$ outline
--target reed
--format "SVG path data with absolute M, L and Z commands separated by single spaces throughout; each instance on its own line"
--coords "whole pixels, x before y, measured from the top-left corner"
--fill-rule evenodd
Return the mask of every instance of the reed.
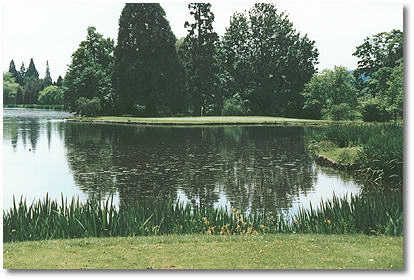
M 376 124 L 352 124 L 336 125 L 324 127 L 307 129 L 306 134 L 308 146 L 318 147 L 319 143 L 325 146 L 330 143 L 339 148 L 354 147 L 358 147 L 361 149 L 356 162 L 358 173 L 362 175 L 379 188 L 385 188 L 397 190 L 401 190 L 403 183 L 403 128 L 401 123 L 395 122 L 390 123 Z
M 320 233 L 329 234 L 352 233 L 402 235 L 403 229 L 403 220 L 402 197 L 400 193 L 390 193 L 365 197 L 361 196 L 355 196 L 323 202 L 318 209 L 301 210 L 295 215 L 291 219 L 277 213 L 268 213 L 258 212 L 245 215 L 234 209 L 222 208 L 218 209 L 198 207 L 192 208 L 189 204 L 185 205 L 178 202 L 156 202 L 151 205 L 132 205 L 116 207 L 111 199 L 102 202 L 92 201 L 81 203 L 77 200 L 73 199 L 69 202 L 62 197 L 60 202 L 50 199 L 47 194 L 45 199 L 37 201 L 29 206 L 22 197 L 18 203 L 13 200 L 13 207 L 7 211 L 3 211 L 3 242 L 88 237 L 130 236 L 147 235 L 204 233 L 228 235 L 239 234 L 286 233 Z

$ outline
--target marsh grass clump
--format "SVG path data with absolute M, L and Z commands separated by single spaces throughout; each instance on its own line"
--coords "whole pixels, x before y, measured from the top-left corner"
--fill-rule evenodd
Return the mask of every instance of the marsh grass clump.
M 245 215 L 234 209 L 230 211 L 225 208 L 216 209 L 204 207 L 194 207 L 177 202 L 162 201 L 151 203 L 151 205 L 127 205 L 116 207 L 111 198 L 104 202 L 92 201 L 81 203 L 77 200 L 73 199 L 69 202 L 62 197 L 60 203 L 47 197 L 29 205 L 21 198 L 19 203 L 13 202 L 13 207 L 7 211 L 3 211 L 3 242 L 34 240 L 93 237 L 134 236 L 172 234 L 185 234 L 202 233 L 216 235 L 234 235 L 276 233 L 319 233 L 330 234 L 353 233 L 401 235 L 403 231 L 403 218 L 402 197 L 401 193 L 371 195 L 366 197 L 358 195 L 340 199 L 335 197 L 331 200 L 321 203 L 318 209 L 311 208 L 301 210 L 291 218 L 286 217 L 276 212 L 270 213 L 257 212 Z
M 307 146 L 308 150 L 314 155 L 319 153 L 334 156 L 345 163 L 350 162 L 356 165 L 357 174 L 359 174 L 377 188 L 385 190 L 401 190 L 403 181 L 403 130 L 402 123 L 396 122 L 391 123 L 375 124 L 348 124 L 327 126 L 325 127 L 311 128 L 306 130 Z

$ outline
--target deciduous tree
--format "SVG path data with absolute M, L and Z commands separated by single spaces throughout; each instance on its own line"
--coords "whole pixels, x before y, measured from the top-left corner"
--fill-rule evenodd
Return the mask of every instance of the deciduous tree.
M 318 52 L 315 46 L 315 42 L 297 32 L 285 12 L 279 12 L 273 4 L 258 3 L 246 14 L 236 14 L 232 17 L 230 26 L 226 31 L 222 44 L 226 71 L 233 77 L 232 86 L 234 93 L 241 93 L 242 99 L 247 100 L 250 113 L 255 114 L 293 116 L 299 116 L 303 103 L 303 98 L 300 93 L 303 89 L 305 83 L 309 81 L 316 70 L 316 65 L 318 61 Z
M 113 67 L 113 59 L 114 41 L 109 38 L 105 39 L 101 34 L 97 32 L 95 27 L 88 27 L 86 40 L 81 42 L 78 49 L 72 54 L 72 63 L 70 64 L 64 80 L 64 87 L 65 105 L 69 110 L 77 112 L 76 101 L 81 97 L 83 97 L 91 99 L 95 97 L 99 98 L 103 111 L 109 114 L 112 110 L 113 102 L 112 86 L 111 79 Z

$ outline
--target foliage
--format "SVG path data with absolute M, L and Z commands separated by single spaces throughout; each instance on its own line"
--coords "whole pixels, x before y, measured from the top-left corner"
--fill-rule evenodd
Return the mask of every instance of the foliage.
M 56 86 L 50 85 L 42 90 L 39 95 L 38 100 L 38 104 L 45 105 L 62 105 L 64 100 L 63 89 Z
M 220 64 L 233 79 L 229 79 L 229 92 L 240 92 L 242 98 L 248 100 L 248 109 L 254 114 L 298 116 L 303 106 L 303 97 L 299 94 L 302 90 L 305 83 L 309 81 L 316 70 L 315 66 L 318 58 L 318 52 L 315 46 L 315 42 L 297 32 L 284 12 L 279 13 L 274 4 L 258 3 L 249 11 L 248 15 L 236 13 L 231 19 L 230 27 L 226 31 L 221 45 Z
M 34 104 L 38 101 L 39 92 L 43 89 L 43 85 L 41 80 L 36 77 L 36 75 L 25 75 L 23 88 L 22 91 L 23 99 L 23 103 L 28 104 Z
M 59 74 L 59 76 L 56 82 L 56 86 L 60 87 L 63 86 L 63 79 Z
M 310 118 L 322 117 L 327 118 L 329 117 L 335 120 L 352 119 L 355 114 L 353 108 L 355 108 L 357 104 L 357 91 L 355 87 L 355 80 L 348 70 L 343 67 L 335 66 L 333 70 L 327 69 L 318 74 L 313 75 L 310 81 L 305 86 L 303 91 L 304 103 L 304 116 Z
M 216 57 L 216 45 L 218 41 L 218 36 L 213 29 L 214 15 L 211 10 L 211 3 L 191 3 L 187 5 L 190 11 L 190 15 L 194 17 L 194 20 L 190 22 L 186 21 L 184 27 L 188 29 L 188 33 L 180 47 L 179 52 L 184 65 L 187 82 L 187 89 L 194 114 L 199 115 L 206 115 L 210 113 L 220 114 L 223 101 L 221 91 L 219 90 L 217 73 L 218 71 Z
M 354 73 L 355 76 L 358 80 L 363 75 L 370 77 L 381 68 L 387 67 L 392 68 L 398 65 L 398 61 L 403 58 L 403 32 L 395 29 L 390 32 L 382 32 L 366 38 L 362 44 L 356 48 L 356 51 L 352 54 L 359 58 L 358 67 Z
M 328 126 L 324 127 L 314 128 L 307 130 L 307 137 L 309 144 L 327 141 L 334 143 L 338 148 L 361 146 L 362 150 L 356 163 L 358 167 L 358 173 L 363 180 L 373 183 L 372 187 L 376 190 L 387 189 L 398 190 L 402 190 L 403 180 L 403 131 L 402 124 L 398 123 L 385 123 L 381 124 L 375 124 L 357 125 L 353 124 Z
M 112 79 L 115 92 L 117 109 L 119 113 L 136 114 L 136 105 L 145 106 L 145 115 L 157 115 L 165 106 L 172 112 L 178 112 L 183 110 L 182 98 L 182 67 L 179 62 L 175 47 L 176 39 L 170 27 L 164 11 L 159 3 L 127 3 L 123 10 L 119 22 L 118 44 L 114 52 L 115 59 L 114 70 Z
M 240 96 L 241 95 L 236 94 L 235 95 L 227 98 L 224 101 L 222 113 L 223 116 L 242 116 L 247 114 L 246 110 L 245 105 L 243 101 Z
M 335 120 L 354 120 L 355 118 L 355 111 L 353 111 L 353 109 L 350 104 L 345 103 L 342 103 L 338 104 L 334 104 L 327 109 L 326 108 L 325 113 L 330 119 Z
M 387 107 L 387 111 L 392 115 L 393 119 L 403 119 L 404 85 L 404 77 L 403 60 L 400 60 L 399 64 L 395 67 L 394 67 L 392 71 L 389 79 L 387 82 L 388 88 L 384 94 L 384 99 Z
M 362 107 L 361 114 L 362 112 L 363 121 L 370 122 L 384 122 L 389 121 L 391 117 L 389 113 L 388 113 L 386 109 L 386 105 L 377 98 L 370 98 L 368 99 L 362 103 Z
M 114 43 L 112 39 L 105 39 L 101 34 L 97 33 L 95 27 L 88 27 L 86 40 L 81 42 L 78 49 L 72 55 L 72 63 L 70 64 L 63 83 L 65 88 L 64 95 L 66 108 L 71 111 L 76 111 L 77 107 L 76 101 L 81 97 L 89 99 L 96 97 L 98 98 L 104 112 L 108 113 L 112 111 L 113 102 L 111 78 L 113 65 L 113 57 Z
M 49 66 L 48 61 L 46 63 L 46 71 L 45 76 L 43 80 L 43 87 L 45 87 L 45 88 L 51 85 L 52 85 L 53 81 L 52 83 L 52 78 L 51 78 Z
M 341 234 L 357 233 L 372 234 L 402 235 L 403 225 L 402 193 L 391 193 L 367 196 L 351 196 L 340 199 L 335 197 L 330 201 L 322 202 L 319 208 L 302 209 L 290 219 L 277 213 L 269 216 L 261 213 L 252 213 L 245 215 L 234 209 L 230 211 L 224 208 L 216 209 L 205 207 L 193 207 L 176 202 L 168 201 L 159 201 L 149 205 L 142 204 L 122 205 L 118 208 L 108 199 L 105 203 L 92 200 L 82 203 L 73 199 L 70 203 L 62 198 L 60 203 L 47 197 L 43 201 L 39 200 L 28 206 L 25 200 L 21 199 L 18 203 L 14 200 L 12 208 L 3 212 L 3 242 L 33 240 L 90 237 L 128 236 L 145 235 L 178 234 L 199 233 L 229 235 L 271 233 L 308 233 Z
M 82 116 L 96 116 L 102 113 L 102 108 L 100 99 L 98 97 L 94 97 L 90 99 L 89 99 L 85 97 L 81 97 L 77 99 L 76 104 L 76 108 L 75 108 L 77 113 Z
M 9 70 L 8 72 L 12 74 L 12 76 L 19 85 L 23 85 L 23 82 L 21 78 L 20 74 L 16 69 L 15 64 L 13 59 L 12 59 L 9 66 Z
M 24 79 L 32 78 L 37 79 L 39 79 L 39 74 L 36 68 L 32 57 L 29 64 L 29 66 L 26 72 L 25 71 Z
M 3 104 L 16 103 L 17 96 L 19 92 L 20 86 L 16 81 L 12 73 L 8 72 L 4 72 L 3 75 Z

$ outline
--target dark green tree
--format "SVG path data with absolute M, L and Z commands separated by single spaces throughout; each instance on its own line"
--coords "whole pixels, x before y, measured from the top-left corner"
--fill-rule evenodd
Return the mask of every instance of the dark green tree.
M 356 50 L 352 55 L 358 57 L 358 67 L 353 73 L 358 81 L 360 89 L 364 87 L 365 84 L 361 77 L 372 78 L 373 74 L 381 68 L 387 67 L 392 68 L 398 65 L 398 61 L 403 57 L 403 32 L 395 29 L 390 32 L 382 32 L 367 38 L 364 41 L 361 45 L 357 46 Z
M 236 14 L 232 17 L 230 25 L 223 38 L 222 47 L 223 54 L 220 59 L 226 62 L 221 64 L 231 76 L 229 90 L 235 94 L 240 94 L 242 101 L 246 100 L 250 114 L 281 115 L 286 116 L 299 116 L 303 103 L 303 97 L 300 93 L 303 89 L 305 83 L 309 81 L 316 70 L 319 55 L 314 42 L 305 35 L 303 36 L 295 30 L 287 15 L 283 12 L 279 13 L 274 4 L 258 3 L 246 14 Z
M 4 72 L 6 73 L 3 73 L 3 104 L 16 104 L 17 102 L 17 97 L 19 92 L 20 86 L 16 81 L 12 73 L 8 72 Z
M 306 84 L 303 91 L 304 101 L 304 116 L 313 119 L 319 119 L 322 117 L 336 119 L 352 119 L 355 114 L 352 114 L 357 105 L 358 92 L 355 86 L 354 78 L 346 68 L 338 66 L 335 66 L 333 70 L 328 69 L 324 70 L 320 73 L 314 74 L 310 81 Z M 339 109 L 341 108 L 348 109 L 345 113 Z
M 53 84 L 52 78 L 51 78 L 49 66 L 48 61 L 46 63 L 46 71 L 45 76 L 43 80 L 43 87 L 45 88 Z
M 65 106 L 69 111 L 77 112 L 77 100 L 81 97 L 88 99 L 98 98 L 102 106 L 102 111 L 97 113 L 111 113 L 113 109 L 113 96 L 111 79 L 113 67 L 113 56 L 114 44 L 113 40 L 109 38 L 105 39 L 102 35 L 97 32 L 95 27 L 88 27 L 86 40 L 81 42 L 78 49 L 72 55 L 72 63 L 70 64 L 63 83 L 64 89 Z
M 183 105 L 181 100 L 183 71 L 178 58 L 175 47 L 176 39 L 166 18 L 165 12 L 160 4 L 144 3 L 130 3 L 125 5 L 119 20 L 118 44 L 115 49 L 115 61 L 113 77 L 113 84 L 117 100 L 117 108 L 119 113 L 140 114 L 150 116 L 164 114 L 175 113 L 182 110 Z
M 28 69 L 27 70 L 25 74 L 25 78 L 32 78 L 39 79 L 39 74 L 36 68 L 34 63 L 33 58 L 31 58 Z
M 223 101 L 219 87 L 219 83 L 217 74 L 218 70 L 216 49 L 218 40 L 218 36 L 213 29 L 214 15 L 211 10 L 211 3 L 190 3 L 188 7 L 190 14 L 194 19 L 190 22 L 186 21 L 184 27 L 188 29 L 188 33 L 182 44 L 182 57 L 184 57 L 187 82 L 187 87 L 191 100 L 193 111 L 196 115 L 201 115 L 209 113 L 220 113 Z
M 56 86 L 61 87 L 63 84 L 63 79 L 59 74 L 57 81 L 56 82 Z
M 26 69 L 23 62 L 22 63 L 22 64 L 19 71 L 19 80 L 17 81 L 22 87 L 24 84 L 24 78 L 26 73 Z
M 21 74 L 23 79 L 23 103 L 28 104 L 36 104 L 38 99 L 39 92 L 43 89 L 42 81 L 40 80 L 39 79 L 39 74 L 34 63 L 33 58 L 31 58 L 27 71 L 22 75 L 24 69 L 24 65 L 22 64 Z
M 9 66 L 9 70 L 8 72 L 12 74 L 12 75 L 15 80 L 15 82 L 19 83 L 20 79 L 20 75 L 18 71 L 16 69 L 15 64 L 13 59 L 12 59 Z

